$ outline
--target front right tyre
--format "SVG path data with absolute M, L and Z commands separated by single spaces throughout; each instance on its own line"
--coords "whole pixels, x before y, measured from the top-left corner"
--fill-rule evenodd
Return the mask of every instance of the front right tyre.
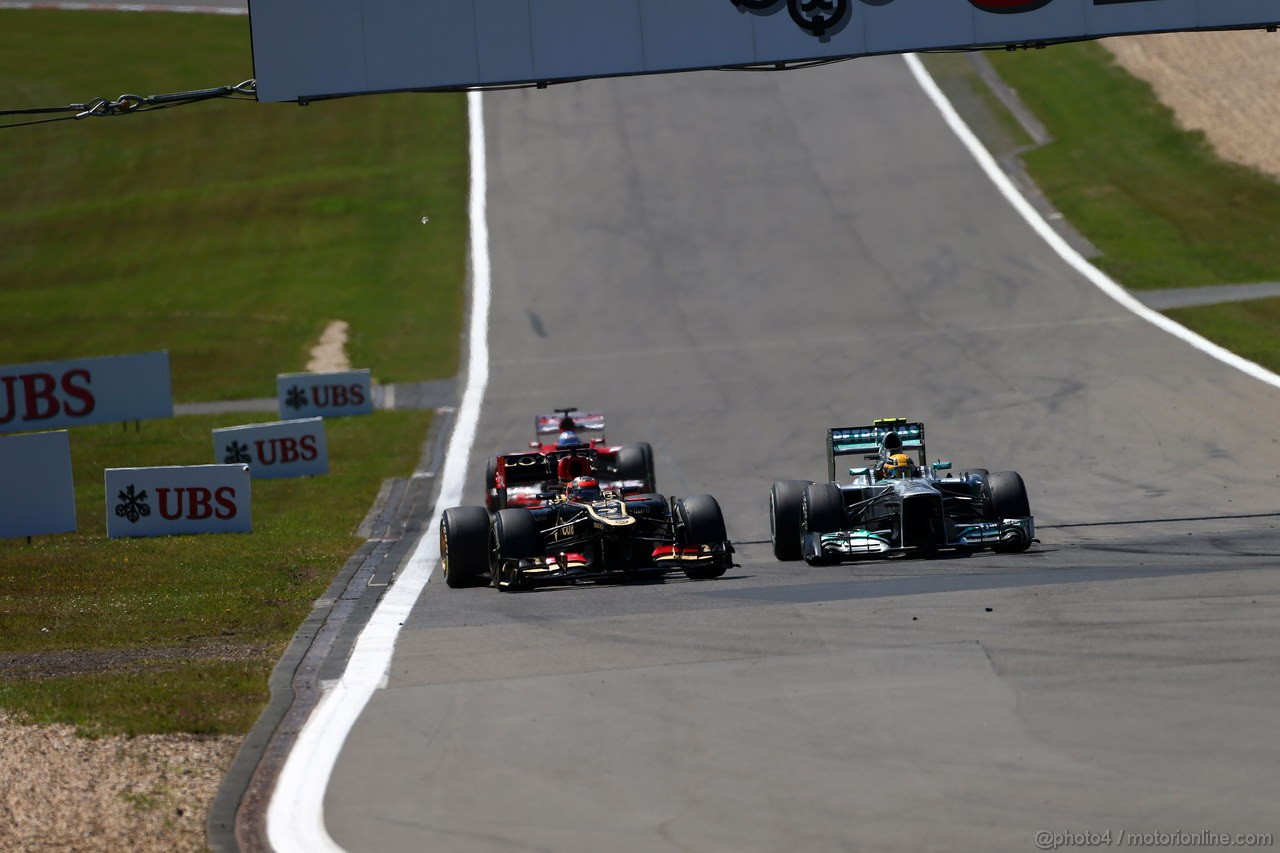
M 814 533 L 834 533 L 843 530 L 847 524 L 847 516 L 842 492 L 836 483 L 816 483 L 808 486 L 803 492 L 801 506 L 801 536 Z M 807 564 L 815 566 L 826 565 L 836 561 L 819 553 L 811 555 L 806 553 L 804 557 Z
M 803 493 L 812 481 L 802 480 L 787 480 L 775 482 L 770 492 L 770 523 L 772 548 L 775 558 L 781 561 L 795 561 L 801 559 L 801 518 Z
M 681 544 L 688 546 L 713 546 L 725 544 L 728 538 L 722 512 L 717 500 L 712 495 L 697 495 L 675 500 L 674 510 Z M 691 579 L 711 579 L 721 577 L 727 569 L 728 556 L 709 565 L 684 567 L 685 575 Z
M 493 524 L 494 538 L 493 563 L 491 569 L 492 585 L 505 591 L 514 591 L 524 588 L 520 581 L 519 574 L 515 567 L 520 560 L 528 560 L 544 556 L 541 533 L 531 512 L 522 508 L 510 508 L 501 510 L 494 514 Z

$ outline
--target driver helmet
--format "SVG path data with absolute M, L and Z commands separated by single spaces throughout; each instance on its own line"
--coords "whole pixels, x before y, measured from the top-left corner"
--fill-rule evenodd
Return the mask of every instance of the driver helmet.
M 906 478 L 911 476 L 914 469 L 914 467 L 909 456 L 904 453 L 893 453 L 884 462 L 882 467 L 885 478 Z
M 567 489 L 567 496 L 570 501 L 587 502 L 597 500 L 601 497 L 601 490 L 599 482 L 594 476 L 580 476 L 572 480 Z
M 582 443 L 574 430 L 566 430 L 561 432 L 556 443 L 558 448 L 571 448 L 581 446 Z

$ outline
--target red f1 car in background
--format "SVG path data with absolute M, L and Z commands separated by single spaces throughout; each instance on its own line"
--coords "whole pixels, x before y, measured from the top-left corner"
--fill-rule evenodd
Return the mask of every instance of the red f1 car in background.
M 558 408 L 553 413 L 535 415 L 535 440 L 530 442 L 530 450 L 502 454 L 488 460 L 485 473 L 485 504 L 490 513 L 513 506 L 531 508 L 545 505 L 555 491 L 579 476 L 595 476 L 603 490 L 622 496 L 657 492 L 651 444 L 645 442 L 611 446 L 606 444 L 604 414 L 596 412 L 578 414 L 576 408 Z

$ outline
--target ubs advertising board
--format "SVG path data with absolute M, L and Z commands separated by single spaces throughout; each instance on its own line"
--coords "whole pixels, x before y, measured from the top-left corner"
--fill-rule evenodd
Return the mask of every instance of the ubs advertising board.
M 32 431 L 83 425 L 167 418 L 174 416 L 168 352 L 159 352 L 0 366 L 0 433 Z
M 315 417 L 332 417 L 370 414 L 373 410 L 373 398 L 370 370 L 361 370 L 321 373 L 303 373 L 281 374 L 277 375 L 277 394 L 281 420 L 292 420 Z
M 213 465 L 105 469 L 107 534 L 109 538 L 221 533 L 251 532 L 251 480 L 248 466 L 241 464 L 217 464 Z
M 272 479 L 325 474 L 328 470 L 327 442 L 323 418 L 308 418 L 304 419 L 215 429 L 212 434 L 215 461 L 226 464 L 248 464 L 251 476 L 256 479 Z
M 1195 30 L 1261 28 L 1280 22 L 1279 0 L 842 0 L 401 0 L 251 0 L 249 7 L 257 96 L 260 101 L 298 101 L 395 91 L 423 91 L 538 84 L 591 78 L 802 62 L 917 51 L 1035 45 L 1127 34 Z
M 77 529 L 74 488 L 69 438 L 66 430 L 0 437 L 0 538 L 12 538 L 72 532 Z

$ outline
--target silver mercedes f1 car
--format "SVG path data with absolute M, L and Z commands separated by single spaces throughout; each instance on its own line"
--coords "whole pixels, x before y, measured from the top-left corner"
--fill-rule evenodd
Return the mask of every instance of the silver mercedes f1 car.
M 926 462 L 924 425 L 898 418 L 878 420 L 869 426 L 835 428 L 827 430 L 828 483 L 789 479 L 774 483 L 770 496 L 771 538 L 775 558 L 786 561 L 802 558 L 811 565 L 824 565 L 872 557 L 908 554 L 927 555 L 942 551 L 973 552 L 988 549 L 1000 553 L 1021 553 L 1037 540 L 1024 481 L 1016 471 L 992 472 L 976 468 L 952 475 L 950 461 Z M 836 472 L 841 460 L 852 455 L 865 464 L 847 469 L 847 476 Z

